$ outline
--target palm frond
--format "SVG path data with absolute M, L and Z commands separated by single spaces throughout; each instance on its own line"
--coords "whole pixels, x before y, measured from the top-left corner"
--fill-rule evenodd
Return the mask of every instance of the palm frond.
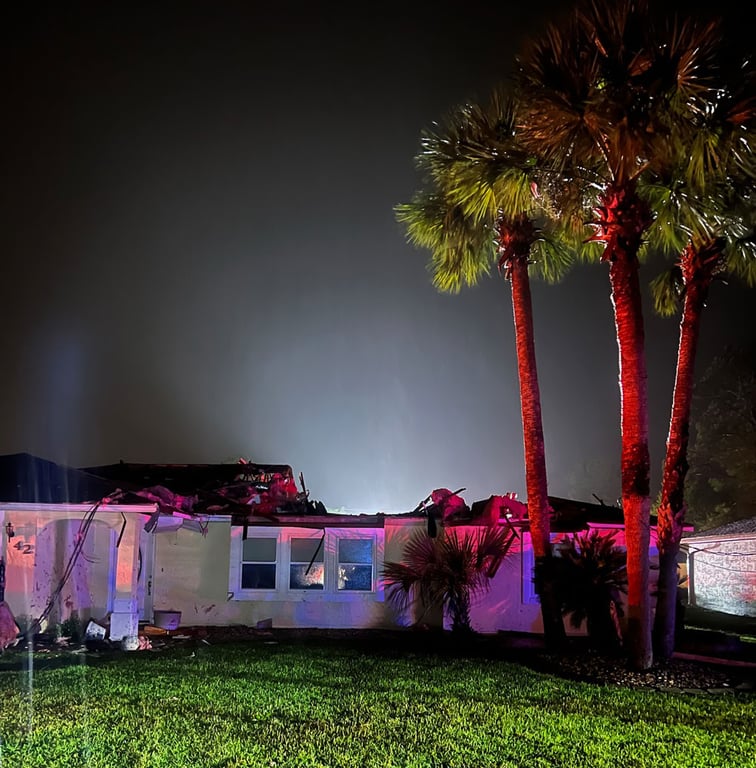
M 424 186 L 411 202 L 395 209 L 398 220 L 406 226 L 408 239 L 414 244 L 430 251 L 429 268 L 434 286 L 441 291 L 456 293 L 465 285 L 475 285 L 496 264 L 497 244 L 507 233 L 510 221 L 528 216 L 555 242 L 561 232 L 568 231 L 558 221 L 569 198 L 565 191 L 576 186 L 550 181 L 540 172 L 536 156 L 519 142 L 517 131 L 518 119 L 518 96 L 499 88 L 485 104 L 464 104 L 452 110 L 444 120 L 423 132 L 416 164 L 423 174 Z M 567 247 L 546 246 L 538 249 L 539 268 L 533 272 L 555 282 L 565 273 L 573 250 Z M 564 218 L 573 222 L 577 218 L 570 207 Z M 559 196 L 552 197 L 552 190 L 559 190 Z
M 680 301 L 684 287 L 679 267 L 675 266 L 663 272 L 651 281 L 650 287 L 655 310 L 660 316 L 667 317 L 674 315 L 680 308 Z
M 717 25 L 695 19 L 657 18 L 649 3 L 632 0 L 618 0 L 610 6 L 591 0 L 580 5 L 569 22 L 551 25 L 545 35 L 521 57 L 518 78 L 525 103 L 520 128 L 522 142 L 545 160 L 548 165 L 564 171 L 586 166 L 606 183 L 622 184 L 666 163 L 668 155 L 695 137 L 702 145 L 689 171 L 691 178 L 700 180 L 705 167 L 716 160 L 716 141 L 700 134 L 700 118 L 719 95 L 715 55 L 722 39 Z
M 753 231 L 742 237 L 733 239 L 726 252 L 725 267 L 728 273 L 743 281 L 749 287 L 756 287 L 756 235 Z
M 395 209 L 397 219 L 406 226 L 408 241 L 431 252 L 428 266 L 434 286 L 442 292 L 458 293 L 463 285 L 474 285 L 485 275 L 489 274 L 492 266 L 495 262 L 495 247 L 492 233 L 478 225 L 457 206 L 450 205 L 447 201 L 434 194 L 429 194 L 424 191 L 416 194 L 410 203 L 398 205 Z
M 572 246 L 560 237 L 551 237 L 547 235 L 537 241 L 531 249 L 530 266 L 530 272 L 548 283 L 557 283 L 565 276 L 575 261 L 577 253 L 577 245 Z

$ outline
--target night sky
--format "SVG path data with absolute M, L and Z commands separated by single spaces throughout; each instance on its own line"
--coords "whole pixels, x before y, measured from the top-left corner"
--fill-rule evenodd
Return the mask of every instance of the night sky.
M 455 297 L 436 293 L 426 269 L 427 253 L 409 246 L 392 208 L 408 200 L 420 182 L 413 163 L 421 131 L 463 100 L 481 98 L 508 73 L 523 36 L 542 27 L 564 3 L 380 2 L 379 3 L 226 2 L 29 4 L 3 19 L 1 83 L 3 96 L 0 237 L 3 270 L 2 393 L 0 400 L 0 454 L 25 451 L 78 467 L 113 462 L 214 463 L 237 459 L 287 463 L 304 475 L 312 497 L 335 509 L 400 511 L 412 508 L 435 487 L 464 488 L 467 502 L 512 490 L 526 497 L 510 289 L 497 275 Z M 617 358 L 607 268 L 598 264 L 577 267 L 558 287 L 534 282 L 533 295 L 550 494 L 614 502 L 619 496 L 619 402 Z M 653 492 L 657 491 L 668 423 L 677 340 L 677 321 L 657 318 L 646 312 Z M 699 373 L 721 345 L 753 339 L 756 313 L 744 288 L 715 285 L 702 329 Z

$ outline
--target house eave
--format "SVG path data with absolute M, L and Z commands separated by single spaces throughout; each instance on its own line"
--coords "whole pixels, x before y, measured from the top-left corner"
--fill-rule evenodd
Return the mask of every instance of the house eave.
M 0 502 L 0 509 L 9 512 L 38 512 L 83 513 L 90 512 L 97 502 L 83 503 L 8 502 L 6 503 Z M 157 505 L 151 504 L 100 504 L 97 508 L 97 513 L 118 513 L 150 515 L 155 512 Z
M 231 517 L 231 526 L 259 527 L 263 526 L 311 528 L 317 529 L 337 527 L 364 528 L 384 528 L 385 515 L 330 515 L 324 516 L 279 514 L 272 517 L 250 515 L 245 518 L 235 515 Z
M 709 536 L 704 535 L 698 536 L 689 536 L 681 540 L 680 545 L 680 549 L 687 549 L 691 546 L 706 543 L 730 542 L 735 541 L 739 542 L 756 540 L 756 533 L 736 533 L 734 534 L 728 534 Z

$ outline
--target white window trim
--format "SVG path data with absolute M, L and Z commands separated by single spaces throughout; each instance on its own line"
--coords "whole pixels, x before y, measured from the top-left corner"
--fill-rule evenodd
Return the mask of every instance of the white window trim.
M 521 554 L 522 561 L 521 584 L 521 600 L 522 604 L 540 604 L 533 580 L 533 574 L 535 563 L 534 553 L 530 533 L 523 535 L 523 544 Z
M 384 559 L 384 528 L 326 528 L 323 546 L 325 577 L 323 590 L 289 589 L 289 575 L 291 560 L 290 540 L 296 538 L 306 538 L 319 539 L 324 537 L 324 529 L 290 527 L 258 526 L 248 528 L 247 537 L 272 538 L 277 541 L 276 582 L 275 590 L 241 589 L 243 527 L 234 525 L 231 530 L 229 580 L 229 599 L 239 601 L 309 601 L 313 602 L 384 601 L 384 591 L 380 575 Z M 338 590 L 338 540 L 345 539 L 373 539 L 373 572 L 372 576 L 373 590 Z

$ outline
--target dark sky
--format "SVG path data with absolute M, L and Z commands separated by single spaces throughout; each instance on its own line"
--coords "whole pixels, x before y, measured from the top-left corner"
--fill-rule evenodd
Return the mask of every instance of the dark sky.
M 439 295 L 429 282 L 425 253 L 408 246 L 392 207 L 408 200 L 419 181 L 413 163 L 421 131 L 464 99 L 481 97 L 507 73 L 524 35 L 541 27 L 561 3 L 409 2 L 372 3 L 234 2 L 24 4 L 2 23 L 2 177 L 0 217 L 4 325 L 0 338 L 4 369 L 0 417 L 0 453 L 27 451 L 76 466 L 116 462 L 221 462 L 244 456 L 259 462 L 285 462 L 304 475 L 312 495 L 331 508 L 407 510 L 436 487 L 465 488 L 467 501 L 513 490 L 525 497 L 522 443 L 509 287 L 496 276 L 457 296 Z M 550 493 L 614 501 L 619 495 L 619 402 L 616 347 L 606 267 L 580 266 L 560 286 L 533 285 Z M 677 323 L 646 314 L 654 493 L 663 456 L 676 352 Z M 745 290 L 733 284 L 714 289 L 703 327 L 699 372 L 721 344 L 753 337 L 755 314 Z

